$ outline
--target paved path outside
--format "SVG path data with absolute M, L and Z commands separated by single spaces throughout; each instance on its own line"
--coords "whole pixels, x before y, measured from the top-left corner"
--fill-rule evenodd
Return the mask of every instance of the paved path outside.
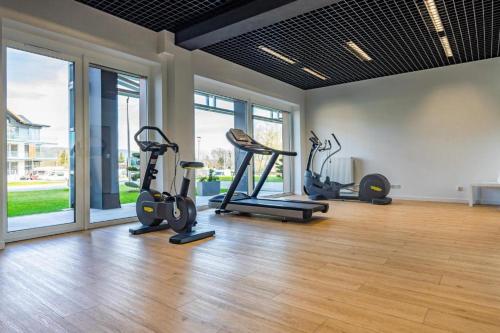
M 8 186 L 8 192 L 16 192 L 35 191 L 51 190 L 60 189 L 67 189 L 68 187 L 66 183 L 61 183 L 59 184 L 53 184 L 35 185 L 15 186 Z
M 8 218 L 8 231 L 11 232 L 22 230 L 65 224 L 74 223 L 75 219 L 73 210 L 65 210 L 65 211 L 49 213 L 12 217 Z M 94 223 L 125 218 L 136 216 L 135 207 L 135 203 L 130 204 L 123 204 L 121 208 L 105 210 L 91 209 L 91 221 Z

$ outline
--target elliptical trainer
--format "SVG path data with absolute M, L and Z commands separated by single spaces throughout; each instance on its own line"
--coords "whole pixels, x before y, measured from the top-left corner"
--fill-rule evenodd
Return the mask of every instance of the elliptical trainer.
M 312 169 L 313 162 L 315 157 L 318 152 L 330 151 L 332 148 L 331 140 L 327 139 L 323 143 L 312 130 L 309 140 L 312 144 L 304 177 L 304 190 L 311 200 L 323 200 L 327 199 L 338 200 L 349 200 L 367 202 L 378 205 L 386 205 L 392 203 L 392 198 L 386 196 L 390 193 L 390 183 L 384 175 L 380 174 L 368 174 L 363 177 L 357 189 L 354 183 L 343 184 L 338 182 L 332 181 L 327 175 L 324 181 L 321 180 L 324 167 L 328 161 L 332 159 L 334 155 L 341 151 L 342 147 L 339 141 L 333 132 L 331 134 L 337 146 L 336 150 L 328 155 L 324 160 L 321 166 L 320 173 L 315 173 Z M 349 193 L 341 194 L 342 190 Z

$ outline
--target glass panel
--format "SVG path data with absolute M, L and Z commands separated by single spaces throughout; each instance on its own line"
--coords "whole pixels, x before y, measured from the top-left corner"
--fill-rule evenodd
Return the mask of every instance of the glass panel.
M 195 93 L 195 104 L 206 105 L 208 105 L 208 99 L 207 95 L 200 93 Z
M 228 130 L 234 126 L 234 116 L 229 114 L 199 109 L 195 109 L 195 126 L 196 158 L 205 164 L 205 168 L 197 171 L 197 205 L 207 205 L 209 198 L 220 193 L 225 193 L 229 187 L 234 173 L 234 148 L 228 141 L 225 135 Z
M 141 106 L 145 101 L 146 79 L 136 77 L 98 68 L 92 67 L 89 70 L 90 153 L 90 218 L 91 223 L 120 219 L 136 216 L 135 203 L 139 193 L 140 173 L 140 151 L 133 139 L 134 134 L 139 130 L 140 124 Z
M 253 116 L 256 116 L 268 118 L 272 118 L 272 112 L 271 110 L 262 108 L 257 106 L 253 106 Z
M 216 108 L 224 109 L 232 111 L 234 111 L 234 102 L 226 99 L 220 98 L 216 98 Z
M 9 232 L 75 222 L 74 210 L 75 206 L 74 195 L 75 191 L 74 184 L 71 177 L 74 173 L 74 126 L 73 122 L 74 98 L 73 90 L 74 64 L 70 62 L 7 47 L 7 132 L 8 226 Z
M 283 140 L 283 125 L 281 121 L 282 117 L 280 111 L 253 106 L 253 115 L 259 117 L 253 119 L 253 132 L 255 140 L 267 146 L 282 150 L 284 149 Z M 279 194 L 284 192 L 283 171 L 283 157 L 280 156 L 274 166 L 259 194 L 261 196 Z M 254 185 L 258 183 L 265 168 L 271 156 L 261 155 L 255 155 L 253 160 L 254 166 Z M 268 117 L 269 120 L 263 119 Z

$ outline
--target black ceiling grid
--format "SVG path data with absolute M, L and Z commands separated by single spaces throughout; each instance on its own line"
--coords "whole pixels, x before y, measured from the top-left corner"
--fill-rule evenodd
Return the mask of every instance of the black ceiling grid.
M 434 0 L 445 31 L 437 33 L 423 0 L 343 0 L 334 4 L 236 37 L 204 48 L 205 51 L 304 89 L 309 89 L 467 62 L 500 56 L 500 0 Z M 251 0 L 75 0 L 155 31 L 168 30 L 173 32 Z M 345 48 L 346 41 L 353 41 L 371 57 L 372 61 L 362 61 Z M 296 64 L 291 65 L 259 49 L 259 45 L 264 46 L 297 60 Z M 440 39 L 443 34 L 447 36 L 453 55 L 447 58 Z M 327 77 L 325 81 L 304 71 L 305 66 Z
M 240 2 L 237 0 L 139 0 L 75 0 L 77 1 L 147 28 L 151 30 L 158 31 L 166 30 L 174 32 L 185 25 L 195 22 L 206 15 L 235 2 Z
M 500 0 L 434 0 L 445 32 L 437 33 L 423 0 L 345 0 L 340 2 L 204 48 L 205 51 L 304 89 L 308 89 L 456 64 L 500 56 Z M 360 60 L 344 48 L 346 41 L 353 41 L 374 59 L 368 62 Z M 298 61 L 296 64 L 291 65 L 260 50 L 258 46 L 265 46 Z M 443 35 L 447 36 L 453 55 L 447 58 L 440 39 Z M 322 80 L 303 71 L 303 67 L 310 68 L 326 76 L 328 80 Z

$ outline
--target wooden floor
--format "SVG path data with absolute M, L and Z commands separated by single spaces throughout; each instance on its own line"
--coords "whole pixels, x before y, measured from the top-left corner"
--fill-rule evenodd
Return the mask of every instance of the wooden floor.
M 0 254 L 0 332 L 253 332 L 425 332 L 500 332 L 500 210 L 493 207 L 469 207 L 465 205 L 423 203 L 398 201 L 389 206 L 336 202 L 328 217 L 308 224 L 283 223 L 260 218 L 218 217 L 209 211 L 200 213 L 201 224 L 215 226 L 217 238 L 190 245 L 176 246 L 168 243 L 168 232 L 132 237 L 128 235 L 127 226 L 112 227 L 12 244 Z

